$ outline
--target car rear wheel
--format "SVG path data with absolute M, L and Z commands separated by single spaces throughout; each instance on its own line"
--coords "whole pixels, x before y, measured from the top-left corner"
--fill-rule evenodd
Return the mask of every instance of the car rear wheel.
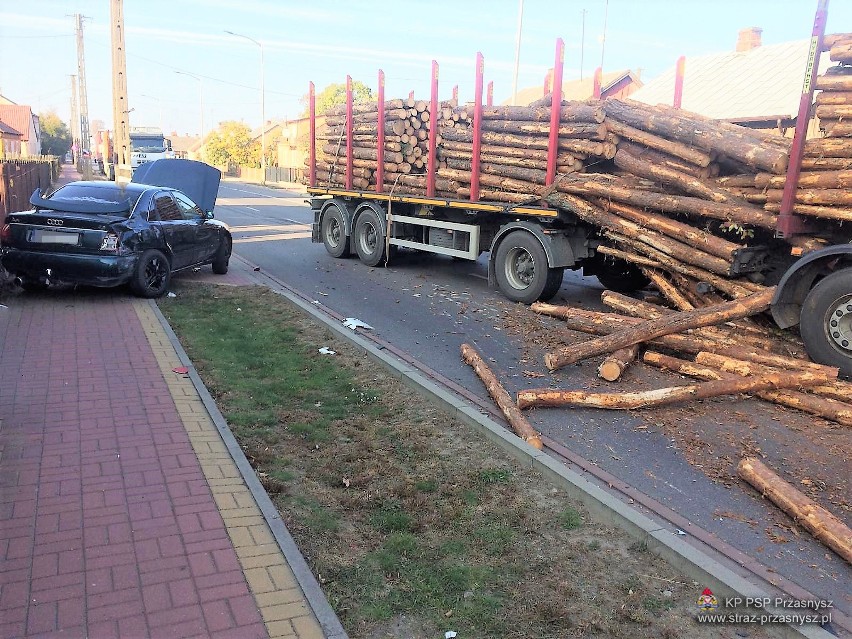
M 162 296 L 167 290 L 170 282 L 171 269 L 167 258 L 160 250 L 150 249 L 144 252 L 139 259 L 137 266 L 130 283 L 133 291 L 137 296 L 148 298 L 154 298 Z
M 229 261 L 232 250 L 232 241 L 227 237 L 223 237 L 215 255 L 211 265 L 213 273 L 221 275 L 227 274 L 229 266 Z

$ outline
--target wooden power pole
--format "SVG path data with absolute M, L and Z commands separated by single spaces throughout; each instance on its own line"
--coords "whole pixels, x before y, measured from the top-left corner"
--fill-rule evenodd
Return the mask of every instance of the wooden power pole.
M 110 0 L 113 88 L 113 135 L 115 174 L 116 179 L 122 178 L 129 179 L 131 175 L 130 159 L 129 116 L 126 70 L 126 57 L 124 31 L 123 0 Z

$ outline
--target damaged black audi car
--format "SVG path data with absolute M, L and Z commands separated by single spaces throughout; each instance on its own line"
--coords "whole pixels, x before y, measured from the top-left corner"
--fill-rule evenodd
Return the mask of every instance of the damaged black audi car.
M 0 262 L 25 290 L 43 289 L 53 284 L 66 284 L 110 287 L 128 284 L 135 294 L 144 297 L 158 297 L 167 292 L 172 272 L 211 263 L 214 274 L 227 274 L 232 245 L 232 236 L 226 224 L 212 218 L 221 175 L 219 170 L 204 163 L 189 160 L 163 159 L 139 166 L 129 183 L 102 181 L 78 181 L 62 186 L 45 198 L 37 189 L 30 199 L 33 210 L 9 214 L 0 232 Z

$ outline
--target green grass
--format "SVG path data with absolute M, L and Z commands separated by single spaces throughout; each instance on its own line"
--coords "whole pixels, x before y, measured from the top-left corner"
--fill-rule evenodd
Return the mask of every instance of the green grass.
M 573 530 L 579 528 L 583 523 L 582 517 L 578 511 L 572 507 L 568 507 L 559 513 L 559 520 L 562 526 L 567 530 Z
M 371 414 L 378 416 L 383 410 L 375 403 L 376 391 L 357 387 L 349 374 L 338 366 L 332 358 L 319 357 L 313 344 L 305 344 L 299 340 L 299 331 L 292 325 L 292 314 L 263 301 L 273 294 L 266 293 L 229 303 L 224 295 L 194 296 L 191 305 L 167 302 L 162 305 L 172 324 L 182 333 L 192 332 L 191 349 L 195 363 L 212 377 L 214 394 L 227 399 L 222 404 L 223 413 L 235 433 L 273 443 L 277 438 L 275 430 L 284 428 L 311 442 L 329 441 L 329 425 L 346 417 L 353 402 L 371 406 Z M 282 403 L 310 415 L 310 420 L 301 419 L 289 420 L 282 410 Z

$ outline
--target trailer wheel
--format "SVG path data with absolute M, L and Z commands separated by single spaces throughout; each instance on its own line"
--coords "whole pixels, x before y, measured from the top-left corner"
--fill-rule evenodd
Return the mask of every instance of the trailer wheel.
M 632 264 L 616 259 L 607 259 L 599 266 L 596 276 L 599 281 L 606 289 L 621 293 L 631 293 L 645 288 L 651 281 L 643 274 L 639 268 Z
M 348 257 L 350 253 L 349 246 L 349 238 L 346 234 L 346 227 L 343 215 L 339 207 L 335 205 L 331 205 L 325 212 L 322 217 L 321 228 L 321 235 L 323 243 L 328 253 L 335 258 L 343 258 Z
M 805 299 L 800 316 L 800 331 L 807 351 L 811 358 L 820 363 L 840 368 L 841 374 L 847 377 L 852 377 L 852 268 L 846 268 L 826 276 L 813 287 Z
M 546 254 L 539 241 L 529 232 L 520 230 L 511 232 L 500 242 L 495 255 L 495 273 L 498 286 L 505 296 L 513 301 L 529 304 L 544 298 L 547 292 L 551 298 L 558 290 L 557 281 L 561 286 L 561 278 L 550 274 L 550 270 L 559 271 L 563 269 L 549 269 Z
M 550 268 L 548 271 L 547 282 L 543 291 L 537 300 L 546 302 L 552 299 L 560 289 L 563 281 L 564 272 L 564 268 Z
M 381 261 L 384 253 L 385 243 L 384 233 L 381 221 L 374 210 L 365 208 L 359 216 L 354 229 L 355 248 L 360 260 L 367 266 L 377 266 Z

